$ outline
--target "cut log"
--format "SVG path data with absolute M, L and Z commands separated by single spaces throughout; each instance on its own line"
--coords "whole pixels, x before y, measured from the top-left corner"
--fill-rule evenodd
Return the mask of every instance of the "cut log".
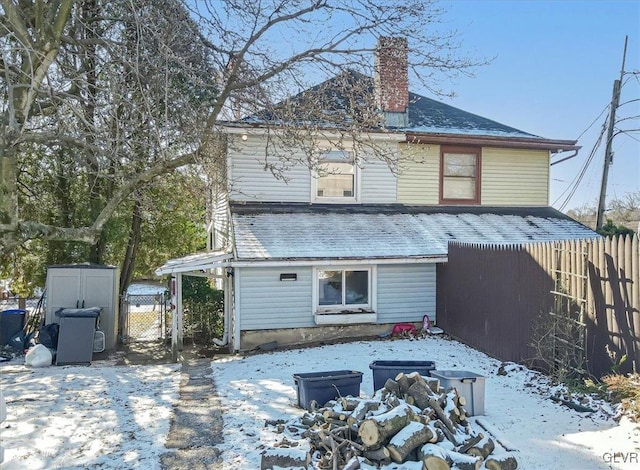
M 366 458 L 373 461 L 381 461 L 389 459 L 390 455 L 389 451 L 386 447 L 382 447 L 374 450 L 363 451 L 362 455 Z
M 387 437 L 392 436 L 406 426 L 410 419 L 414 414 L 410 406 L 405 403 L 383 414 L 371 417 L 363 421 L 360 425 L 358 431 L 358 435 L 364 444 L 371 449 L 379 448 Z
M 471 448 L 475 446 L 481 441 L 484 439 L 484 435 L 481 433 L 479 433 L 475 436 L 473 436 L 466 440 L 461 447 L 456 450 L 460 453 L 465 453 Z
M 448 461 L 451 461 L 451 463 L 454 468 L 461 470 L 478 470 L 482 467 L 483 459 L 479 457 L 460 453 L 453 451 L 447 451 Z
M 371 400 L 361 400 L 359 404 L 356 407 L 351 414 L 351 417 L 357 422 L 362 421 L 366 416 L 368 412 L 374 410 L 378 410 L 381 404 L 379 401 Z
M 478 456 L 486 459 L 488 455 L 489 455 L 494 451 L 495 447 L 493 440 L 489 438 L 485 438 L 476 445 L 468 449 L 465 453 Z
M 455 445 L 458 445 L 458 441 L 453 433 L 448 429 L 446 425 L 440 421 L 435 421 L 433 424 L 444 436 L 450 442 Z
M 327 421 L 333 420 L 346 422 L 348 415 L 344 413 L 340 413 L 333 410 L 325 410 L 322 414 L 323 418 Z
M 342 468 L 342 470 L 357 470 L 361 468 L 360 462 L 357 456 L 355 456 L 346 461 L 346 462 Z
M 388 378 L 390 379 L 387 379 L 384 385 L 384 389 L 393 394 L 396 396 L 400 396 L 400 388 L 397 382 L 392 379 Z
M 412 384 L 412 382 L 407 375 L 401 372 L 395 377 L 395 382 L 397 383 L 399 387 L 400 393 L 399 395 L 407 392 L 409 388 Z
M 429 404 L 434 410 L 439 418 L 451 433 L 455 434 L 456 430 L 454 425 L 449 418 L 444 412 L 436 400 L 432 398 L 429 399 Z
M 343 410 L 346 411 L 353 411 L 359 405 L 362 400 L 358 398 L 354 397 L 343 397 L 339 399 L 340 406 L 341 405 Z
M 447 462 L 447 461 L 439 457 L 435 456 L 428 456 L 423 459 L 423 470 L 450 470 L 451 468 Z
M 397 463 L 403 463 L 410 452 L 420 446 L 432 440 L 434 436 L 430 428 L 422 423 L 411 421 L 401 430 L 392 437 L 387 447 L 392 460 Z
M 409 388 L 406 393 L 413 398 L 415 402 L 415 405 L 419 407 L 420 409 L 424 409 L 430 406 L 429 399 L 432 398 L 432 392 L 431 390 L 424 381 L 416 380 Z
M 270 448 L 262 452 L 261 463 L 261 470 L 271 470 L 280 468 L 295 467 L 307 468 L 311 460 L 308 452 L 298 448 Z
M 485 462 L 485 467 L 489 470 L 517 470 L 517 460 L 513 456 L 509 455 L 503 455 L 501 456 L 493 456 L 488 458 Z
M 425 381 L 430 388 L 434 393 L 435 394 L 441 394 L 441 390 L 440 383 L 439 379 L 430 377 L 423 377 Z
M 419 460 L 423 461 L 426 457 L 431 456 L 436 456 L 448 461 L 448 455 L 447 450 L 439 446 L 432 443 L 427 443 L 420 447 L 418 451 L 418 456 Z

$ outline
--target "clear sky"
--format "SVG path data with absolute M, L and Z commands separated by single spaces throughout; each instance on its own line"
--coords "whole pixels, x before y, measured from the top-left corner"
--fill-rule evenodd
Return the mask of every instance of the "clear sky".
M 570 186 L 586 161 L 600 133 L 607 114 L 598 117 L 611 100 L 613 83 L 620 75 L 625 35 L 629 36 L 625 71 L 640 71 L 640 2 L 635 0 L 584 1 L 572 0 L 545 1 L 515 0 L 451 0 L 441 2 L 448 11 L 447 17 L 451 26 L 459 30 L 465 48 L 477 57 L 496 57 L 491 64 L 477 70 L 474 78 L 461 77 L 453 87 L 458 96 L 445 102 L 468 111 L 543 137 L 562 139 L 576 139 L 596 120 L 592 127 L 577 142 L 583 147 L 576 158 L 552 167 L 550 202 L 559 209 L 565 197 L 560 195 Z M 608 198 L 623 197 L 626 193 L 640 191 L 640 131 L 630 134 L 618 134 L 613 141 L 614 159 L 609 175 Z M 596 205 L 600 187 L 604 154 L 604 139 L 576 192 L 564 209 L 576 208 L 586 203 Z M 640 75 L 626 75 L 620 103 L 640 99 Z M 640 101 L 622 105 L 618 111 L 619 117 L 640 116 Z M 640 117 L 618 123 L 620 129 L 640 129 Z

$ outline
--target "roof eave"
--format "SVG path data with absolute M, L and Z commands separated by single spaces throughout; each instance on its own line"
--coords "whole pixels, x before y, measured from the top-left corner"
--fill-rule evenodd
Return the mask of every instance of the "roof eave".
M 557 152 L 578 150 L 582 147 L 576 145 L 577 141 L 569 140 L 561 140 L 538 138 L 508 137 L 472 135 L 444 133 L 418 133 L 405 130 L 407 138 L 407 143 L 436 144 L 455 144 L 487 146 L 505 148 L 534 149 L 532 150 L 547 150 L 555 153 Z

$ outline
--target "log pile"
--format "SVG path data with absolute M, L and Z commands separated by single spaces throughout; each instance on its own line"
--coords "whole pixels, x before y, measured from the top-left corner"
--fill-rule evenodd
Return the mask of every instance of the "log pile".
M 468 414 L 465 410 L 466 400 L 453 388 L 442 390 L 439 381 L 416 373 L 407 374 L 401 373 L 394 380 L 388 379 L 383 388 L 377 391 L 372 398 L 343 397 L 329 402 L 320 408 L 313 405 L 302 416 L 286 422 L 267 423 L 285 436 L 276 448 L 263 452 L 261 470 L 276 468 L 306 468 L 340 470 L 371 469 L 382 469 L 402 463 L 408 468 L 427 470 L 477 470 L 483 468 L 491 470 L 512 470 L 517 468 L 517 459 L 498 447 L 490 437 L 474 431 L 467 420 Z

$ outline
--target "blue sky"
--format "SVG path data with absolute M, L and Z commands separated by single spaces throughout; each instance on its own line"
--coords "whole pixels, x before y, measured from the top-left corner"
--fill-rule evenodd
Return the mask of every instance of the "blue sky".
M 450 26 L 459 30 L 464 48 L 477 57 L 496 57 L 491 64 L 477 70 L 474 78 L 460 78 L 452 87 L 458 96 L 445 102 L 466 110 L 544 137 L 563 139 L 577 139 L 611 101 L 613 81 L 619 79 L 625 35 L 629 36 L 626 65 L 626 71 L 640 71 L 640 1 L 579 1 L 453 0 L 444 2 Z M 609 173 L 608 200 L 640 189 L 640 131 L 629 136 L 621 133 L 613 140 L 614 161 Z M 606 117 L 605 112 L 577 142 L 583 147 L 577 158 L 552 167 L 550 202 L 559 209 L 564 198 L 556 201 L 579 173 L 596 141 Z M 587 203 L 595 205 L 599 192 L 604 154 L 604 142 L 597 152 L 574 196 L 566 206 L 567 210 Z M 640 76 L 629 76 L 621 94 L 621 103 L 640 98 Z M 618 111 L 619 117 L 640 116 L 640 101 L 622 106 Z M 640 118 L 619 123 L 621 128 L 640 128 Z

